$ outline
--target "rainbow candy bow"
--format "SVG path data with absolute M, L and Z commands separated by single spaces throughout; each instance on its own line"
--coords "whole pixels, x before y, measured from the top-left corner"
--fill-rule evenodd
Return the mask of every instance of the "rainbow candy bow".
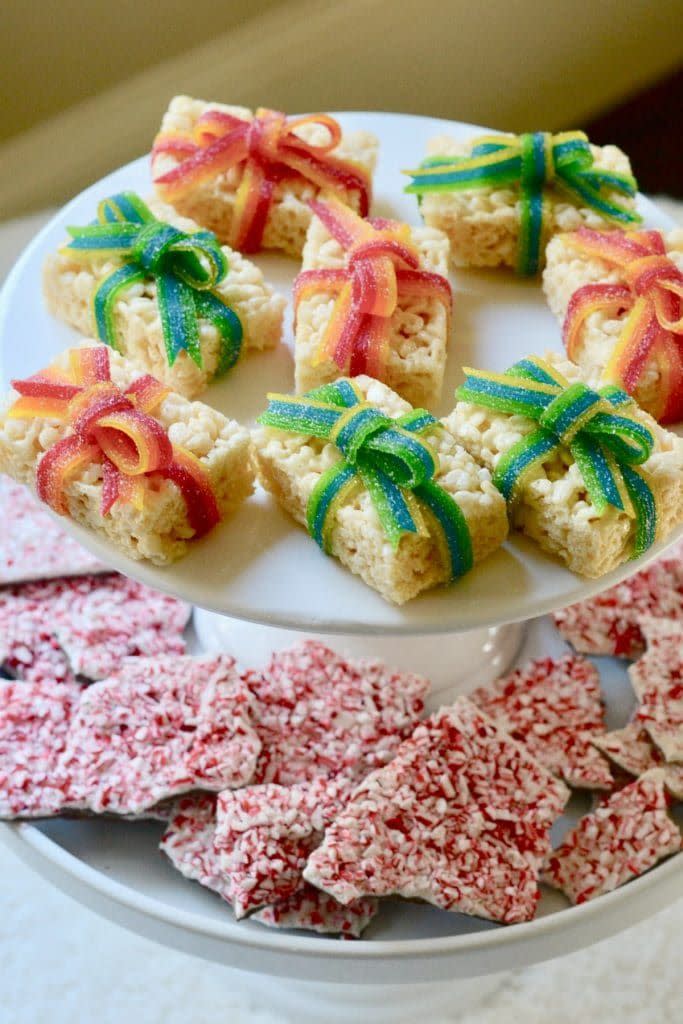
M 341 142 L 341 127 L 330 115 L 318 114 L 288 120 L 283 113 L 259 107 L 251 121 L 217 110 L 208 110 L 198 120 L 192 133 L 160 133 L 154 143 L 152 156 L 167 153 L 182 160 L 177 166 L 156 178 L 155 184 L 161 195 L 171 203 L 192 188 L 235 167 L 241 168 L 230 232 L 230 246 L 244 252 L 255 252 L 261 248 L 264 230 L 276 183 L 288 178 L 302 178 L 321 189 L 357 193 L 361 216 L 367 216 L 370 199 L 370 185 L 366 172 L 352 162 L 335 157 L 332 152 Z M 306 143 L 298 133 L 301 128 L 312 124 L 322 126 L 328 133 L 327 142 L 320 144 Z
M 310 206 L 332 236 L 346 252 L 345 268 L 301 271 L 294 283 L 295 311 L 301 301 L 320 292 L 334 294 L 336 298 L 328 326 L 324 333 L 315 360 L 318 364 L 326 358 L 333 360 L 339 368 L 353 376 L 365 373 L 382 380 L 390 345 L 391 317 L 397 307 L 399 298 L 434 298 L 443 303 L 450 315 L 452 300 L 450 284 L 442 275 L 421 270 L 418 254 L 411 242 L 409 226 L 386 220 L 364 220 L 335 197 L 322 201 L 311 201 Z
M 656 398 L 657 407 L 649 410 L 660 422 L 676 422 L 683 418 L 683 274 L 668 257 L 661 234 L 656 231 L 626 232 L 601 232 L 583 228 L 564 237 L 571 246 L 589 257 L 595 257 L 622 271 L 625 284 L 586 284 L 574 293 L 568 306 L 563 329 L 564 342 L 570 358 L 576 360 L 588 317 L 597 310 L 612 318 L 625 310 L 629 313 L 605 370 L 605 378 L 622 387 L 629 393 L 634 393 L 648 363 L 654 362 L 660 372 Z
M 582 131 L 572 131 L 553 135 L 545 132 L 525 133 L 518 136 L 492 135 L 477 139 L 469 157 L 430 157 L 417 170 L 407 171 L 414 179 L 404 191 L 422 196 L 427 193 L 500 188 L 516 186 L 520 189 L 520 227 L 517 264 L 518 274 L 533 275 L 539 271 L 544 235 L 547 231 L 548 205 L 547 188 L 552 185 L 559 189 L 575 203 L 595 210 L 606 220 L 624 224 L 638 223 L 641 219 L 636 212 L 616 202 L 608 193 L 615 192 L 628 197 L 636 196 L 637 182 L 631 174 L 595 169 L 588 139 Z
M 359 485 L 366 488 L 388 539 L 395 549 L 404 535 L 436 536 L 452 580 L 470 570 L 473 562 L 471 538 L 465 517 L 454 499 L 434 481 L 439 458 L 420 434 L 439 424 L 426 410 L 415 409 L 397 419 L 392 419 L 367 402 L 353 380 L 341 379 L 300 396 L 270 394 L 268 409 L 257 419 L 262 425 L 320 438 L 335 444 L 343 457 L 321 475 L 309 499 L 307 510 L 308 531 L 323 550 L 329 554 L 337 507 L 348 501 Z
M 578 467 L 595 512 L 599 517 L 611 506 L 636 519 L 635 558 L 655 542 L 657 513 L 654 495 L 643 476 L 632 467 L 642 464 L 650 457 L 654 447 L 654 436 L 640 421 L 628 413 L 634 404 L 626 393 L 611 385 L 596 392 L 580 382 L 570 384 L 559 372 L 537 357 L 530 357 L 515 364 L 502 375 L 465 368 L 465 383 L 456 390 L 456 399 L 511 415 L 520 414 L 536 421 L 540 427 L 513 445 L 500 459 L 494 471 L 494 482 L 509 503 L 516 499 L 530 470 L 554 454 L 563 445 L 569 449 Z
M 220 336 L 220 354 L 216 375 L 222 374 L 232 367 L 239 357 L 242 341 L 242 325 L 236 313 L 211 291 L 225 278 L 228 271 L 227 259 L 214 235 L 204 230 L 189 234 L 156 219 L 143 201 L 135 193 L 125 192 L 99 202 L 97 221 L 88 226 L 67 228 L 73 240 L 63 249 L 70 257 L 85 261 L 112 257 L 124 260 L 124 265 L 107 276 L 100 284 L 94 296 L 94 310 L 98 336 L 101 341 L 118 350 L 115 316 L 116 302 L 123 291 L 150 278 L 154 279 L 168 363 L 172 367 L 180 351 L 186 351 L 198 367 L 202 367 L 198 320 L 202 318 L 212 323 Z
M 103 469 L 102 516 L 107 515 L 116 501 L 129 502 L 139 509 L 144 508 L 145 480 L 152 475 L 169 480 L 177 486 L 186 504 L 189 523 L 196 537 L 203 536 L 221 519 L 211 483 L 200 462 L 187 450 L 173 446 L 163 426 L 151 415 L 169 391 L 149 374 L 139 378 L 124 391 L 111 380 L 108 350 L 102 346 L 70 350 L 68 370 L 50 368 L 26 380 L 11 382 L 21 397 L 9 408 L 8 417 L 16 419 L 45 418 L 71 424 L 72 433 L 53 444 L 44 454 L 38 466 L 36 480 L 38 496 L 60 515 L 69 515 L 65 492 L 68 481 L 89 464 L 101 464 Z

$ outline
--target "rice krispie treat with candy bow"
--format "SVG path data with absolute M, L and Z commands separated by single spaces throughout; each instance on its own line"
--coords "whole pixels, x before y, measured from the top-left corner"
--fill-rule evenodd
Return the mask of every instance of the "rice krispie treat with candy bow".
M 444 135 L 430 140 L 427 158 L 417 170 L 408 171 L 413 180 L 405 191 L 417 194 L 425 222 L 444 231 L 449 236 L 455 265 L 488 267 L 509 266 L 526 275 L 536 274 L 543 265 L 545 246 L 554 233 L 582 227 L 631 226 L 641 221 L 635 209 L 636 184 L 627 156 L 615 146 L 592 146 L 583 132 L 573 131 L 554 135 L 543 132 L 483 136 L 463 143 Z
M 51 366 L 26 380 L 13 382 L 14 389 L 4 410 L 0 410 L 0 470 L 35 490 L 39 498 L 57 512 L 104 536 L 133 559 L 148 559 L 161 566 L 187 554 L 190 543 L 209 532 L 252 492 L 249 431 L 204 404 L 187 401 L 104 346 L 85 346 L 64 352 Z
M 244 351 L 270 349 L 280 341 L 285 301 L 264 280 L 262 272 L 240 254 L 218 244 L 215 237 L 191 220 L 179 216 L 172 208 L 155 198 L 146 203 L 134 193 L 126 192 L 100 202 L 97 222 L 84 227 L 69 227 L 71 240 L 44 263 L 43 292 L 50 312 L 89 337 L 96 337 L 124 355 L 138 369 L 150 373 L 177 392 L 192 399 L 200 394 L 212 380 L 231 369 Z
M 488 470 L 477 465 L 445 426 L 423 410 L 414 409 L 382 383 L 363 376 L 353 379 L 341 379 L 302 396 L 269 395 L 269 405 L 252 434 L 260 480 L 290 514 L 305 527 L 323 550 L 334 556 L 388 600 L 400 605 L 427 588 L 456 579 L 502 544 L 508 531 L 505 503 L 491 482 Z
M 556 236 L 548 246 L 543 282 L 551 310 L 563 323 L 563 337 L 569 358 L 578 364 L 590 386 L 614 383 L 633 396 L 640 405 L 661 423 L 677 422 L 683 419 L 683 231 L 679 229 L 666 235 L 658 231 L 608 232 L 585 228 Z
M 521 360 L 503 374 L 465 369 L 465 383 L 455 391 L 459 401 L 446 422 L 448 429 L 473 457 L 492 471 L 494 481 L 508 502 L 512 525 L 537 542 L 543 549 L 561 558 L 572 571 L 591 578 L 600 577 L 631 557 L 637 557 L 683 522 L 683 441 L 662 428 L 621 390 L 611 386 L 595 392 L 586 385 L 577 366 L 550 352 L 544 360 L 534 356 Z
M 245 253 L 265 249 L 277 249 L 300 257 L 311 218 L 309 200 L 331 193 L 366 217 L 370 206 L 372 176 L 377 158 L 378 142 L 375 136 L 363 131 L 343 132 L 337 121 L 326 113 L 290 118 L 281 112 L 260 108 L 253 112 L 248 109 L 178 96 L 172 100 L 152 149 L 152 173 L 158 195 L 185 216 L 190 217 L 216 234 L 220 240 Z
M 440 397 L 449 338 L 452 296 L 447 276 L 449 243 L 444 233 L 432 228 L 414 228 L 392 221 L 379 220 L 365 221 L 338 200 L 332 197 L 311 203 L 314 214 L 304 250 L 302 271 L 294 282 L 295 320 L 295 367 L 297 392 L 304 392 L 347 374 L 354 377 L 364 373 L 382 381 L 413 405 L 434 404 Z

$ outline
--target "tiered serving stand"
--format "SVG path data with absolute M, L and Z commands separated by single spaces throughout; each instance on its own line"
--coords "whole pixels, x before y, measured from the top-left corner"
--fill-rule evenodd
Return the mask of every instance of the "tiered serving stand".
M 504 972 L 573 951 L 634 924 L 683 895 L 683 857 L 677 856 L 618 891 L 575 909 L 559 894 L 544 890 L 536 921 L 506 928 L 416 904 L 389 901 L 361 941 L 346 942 L 304 933 L 271 931 L 250 921 L 237 923 L 217 897 L 185 881 L 156 850 L 161 826 L 91 819 L 5 824 L 1 835 L 26 863 L 85 905 L 124 926 L 167 945 L 240 970 L 239 984 L 252 988 L 262 1006 L 294 1014 L 297 1021 L 413 1021 L 437 1009 L 463 1010 L 498 986 Z M 549 620 L 537 617 L 596 593 L 628 575 L 662 552 L 664 544 L 599 581 L 582 580 L 517 536 L 456 586 L 426 594 L 401 609 L 394 608 L 319 550 L 260 490 L 225 527 L 216 530 L 179 564 L 164 570 L 128 559 L 74 524 L 64 524 L 82 543 L 113 568 L 196 605 L 193 642 L 198 650 L 228 650 L 246 664 L 261 665 L 273 651 L 306 636 L 319 636 L 350 655 L 375 655 L 398 667 L 420 671 L 433 679 L 432 707 L 504 672 L 516 659 L 560 652 L 564 647 Z M 462 364 L 502 370 L 522 356 L 559 347 L 559 328 L 547 308 L 538 281 L 523 281 L 506 272 L 460 272 L 455 275 L 455 317 L 443 402 L 438 414 L 449 411 Z M 77 341 L 76 333 L 49 317 L 39 297 L 42 259 L 63 241 L 66 225 L 88 223 L 99 199 L 124 189 L 151 192 L 146 157 L 113 173 L 71 201 L 29 245 L 8 279 L 0 299 L 0 365 L 2 384 L 40 369 L 61 349 Z M 375 132 L 382 141 L 373 212 L 416 222 L 416 203 L 402 193 L 401 168 L 417 166 L 429 137 L 444 132 L 467 139 L 480 129 L 467 125 L 399 114 L 338 114 L 343 126 Z M 248 355 L 227 378 L 209 389 L 206 400 L 232 417 L 249 424 L 264 407 L 266 390 L 292 390 L 291 336 L 287 345 L 270 354 Z M 610 727 L 625 723 L 633 699 L 622 663 L 600 658 Z M 268 279 L 287 295 L 298 266 L 284 257 L 257 257 Z M 588 800 L 576 797 L 558 827 L 558 835 L 588 807 Z M 667 229 L 670 220 L 643 198 L 641 207 L 650 225 Z

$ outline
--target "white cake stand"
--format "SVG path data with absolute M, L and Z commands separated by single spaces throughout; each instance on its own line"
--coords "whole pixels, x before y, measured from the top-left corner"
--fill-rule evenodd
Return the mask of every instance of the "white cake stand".
M 544 892 L 536 921 L 506 928 L 413 904 L 389 903 L 359 942 L 345 942 L 298 933 L 272 932 L 250 921 L 236 923 L 217 897 L 185 882 L 155 850 L 159 826 L 95 820 L 57 820 L 3 826 L 2 836 L 26 862 L 78 900 L 116 922 L 170 946 L 250 973 L 240 977 L 269 1006 L 295 1013 L 297 1021 L 411 1021 L 443 1007 L 464 1009 L 497 986 L 504 971 L 564 954 L 626 928 L 683 895 L 683 857 L 674 858 L 624 888 L 583 907 L 571 908 L 560 894 Z M 215 531 L 177 566 L 163 570 L 132 561 L 72 523 L 64 525 L 96 555 L 116 569 L 195 604 L 196 648 L 231 651 L 245 664 L 257 665 L 302 634 L 318 636 L 351 655 L 377 655 L 396 667 L 420 671 L 432 678 L 434 707 L 502 673 L 515 659 L 560 652 L 564 647 L 548 620 L 528 621 L 600 591 L 659 555 L 664 544 L 599 581 L 583 581 L 518 536 L 456 586 L 425 594 L 402 609 L 393 608 L 316 548 L 261 491 L 226 526 Z M 448 412 L 463 363 L 501 370 L 523 355 L 559 346 L 559 331 L 536 282 L 522 282 L 507 273 L 457 273 L 454 330 L 441 414 Z M 126 166 L 79 195 L 36 237 L 16 265 L 0 297 L 0 375 L 4 383 L 36 371 L 78 336 L 49 317 L 38 296 L 42 259 L 63 241 L 66 225 L 88 223 L 98 199 L 124 189 L 151 191 L 146 158 Z M 444 132 L 467 139 L 478 129 L 462 124 L 391 114 L 338 114 L 345 128 L 364 128 L 380 136 L 381 157 L 376 180 L 375 213 L 416 222 L 415 201 L 403 195 L 400 168 L 417 166 L 430 136 Z M 289 391 L 293 385 L 290 334 L 276 353 L 247 356 L 226 380 L 208 390 L 206 400 L 236 419 L 250 423 L 263 407 L 266 390 Z M 623 667 L 605 658 L 601 666 L 611 727 L 626 721 L 632 699 Z M 270 281 L 287 295 L 297 266 L 281 257 L 257 258 Z M 650 225 L 668 228 L 671 222 L 645 199 L 640 203 Z M 577 798 L 558 827 L 561 831 L 588 806 Z

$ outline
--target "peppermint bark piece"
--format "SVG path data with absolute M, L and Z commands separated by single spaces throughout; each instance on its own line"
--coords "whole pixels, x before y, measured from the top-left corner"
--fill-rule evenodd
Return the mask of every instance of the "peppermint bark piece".
M 490 686 L 476 690 L 470 699 L 514 738 L 525 745 L 533 756 L 550 771 L 571 786 L 592 789 L 610 789 L 613 781 L 607 762 L 591 743 L 606 731 L 598 671 L 587 659 L 568 655 L 558 660 L 548 658 L 536 660 L 500 679 Z
M 511 525 L 535 542 L 545 551 L 560 558 L 572 571 L 589 578 L 599 578 L 632 557 L 640 532 L 639 517 L 610 503 L 600 510 L 588 494 L 586 481 L 567 445 L 561 442 L 550 447 L 547 456 L 531 465 L 520 480 L 509 506 Z M 653 451 L 645 461 L 636 465 L 639 476 L 649 489 L 657 512 L 656 521 L 650 524 L 653 541 L 665 539 L 683 520 L 683 440 L 660 426 L 646 413 L 632 403 L 614 411 L 630 418 L 651 434 Z M 526 415 L 496 411 L 485 403 L 460 400 L 446 422 L 447 428 L 472 456 L 496 476 L 496 468 L 516 446 L 539 431 L 539 421 Z M 551 374 L 562 378 L 567 386 L 564 393 L 585 383 L 578 367 L 557 353 L 547 352 L 543 361 L 532 355 L 521 363 L 546 366 Z
M 424 700 L 429 688 L 429 681 L 416 675 L 391 670 L 379 661 L 347 659 L 320 643 L 308 641 L 289 650 L 275 653 L 264 672 L 249 672 L 244 678 L 255 697 L 254 727 L 262 743 L 262 749 L 254 776 L 254 783 L 275 783 L 285 786 L 339 773 L 359 777 L 390 760 L 399 744 L 412 730 L 424 710 Z
M 58 523 L 34 498 L 28 488 L 16 483 L 5 475 L 0 475 L 0 511 L 2 515 L 3 529 L 0 539 L 0 585 L 15 584 L 26 582 L 106 572 L 106 567 L 60 528 Z
M 394 221 L 364 221 L 330 200 L 316 203 L 303 254 L 302 271 L 295 281 L 295 377 L 297 393 L 305 392 L 347 374 L 353 377 L 365 373 L 380 380 L 413 405 L 434 407 L 441 395 L 450 332 L 452 298 L 448 281 L 449 241 L 443 233 L 433 228 L 412 228 Z M 392 301 L 383 296 L 380 314 L 375 281 L 381 274 Z M 351 303 L 347 303 L 345 289 L 354 288 Z M 338 343 L 348 335 L 352 340 L 350 346 Z M 361 311 L 371 308 L 373 313 L 365 315 Z
M 636 717 L 662 752 L 666 761 L 683 763 L 683 622 L 667 619 L 651 619 L 643 619 L 641 624 L 647 643 L 646 653 L 628 669 L 629 677 L 640 703 Z
M 667 618 L 675 619 L 683 617 L 683 543 L 678 543 L 652 564 L 627 579 L 596 596 L 554 613 L 553 619 L 562 636 L 580 653 L 617 656 L 634 660 L 645 651 L 645 640 L 640 624 L 644 617 Z
M 0 818 L 41 817 L 57 814 L 71 803 L 68 775 L 60 768 L 59 761 L 66 742 L 67 732 L 80 698 L 79 688 L 70 684 L 47 682 L 10 682 L 0 679 Z
M 549 856 L 544 875 L 544 882 L 563 891 L 575 905 L 583 903 L 613 890 L 647 871 L 664 858 L 681 850 L 681 834 L 667 812 L 667 799 L 662 771 L 654 770 L 611 796 L 592 813 L 582 818 L 557 849 Z
M 638 777 L 655 768 L 661 769 L 664 774 L 664 783 L 668 791 L 675 800 L 683 800 L 683 764 L 667 764 L 658 748 L 654 745 L 645 729 L 638 721 L 630 723 L 622 729 L 613 731 L 602 736 L 597 736 L 592 739 L 593 744 L 618 767 L 630 775 Z
M 256 197 L 257 182 L 248 198 L 240 195 L 240 185 L 246 188 L 249 182 L 244 180 L 247 167 L 243 158 L 227 167 L 218 167 L 186 188 L 173 189 L 165 178 L 182 167 L 183 161 L 196 153 L 198 143 L 202 146 L 211 139 L 202 136 L 202 121 L 211 120 L 210 130 L 224 135 L 234 128 L 232 121 L 223 128 L 220 123 L 226 117 L 246 126 L 262 120 L 261 114 L 270 115 L 272 111 L 252 111 L 245 107 L 213 103 L 181 95 L 173 98 L 163 117 L 160 134 L 155 141 L 152 154 L 152 174 L 158 194 L 167 198 L 179 214 L 189 217 L 215 233 L 219 239 L 244 252 L 260 249 L 275 249 L 300 258 L 311 217 L 309 202 L 320 193 L 320 186 L 292 168 L 286 173 L 275 167 L 272 174 L 266 164 L 272 160 L 272 150 L 257 123 L 247 146 L 262 168 L 266 165 L 266 181 Z M 378 139 L 365 131 L 344 131 L 330 151 L 331 132 L 324 122 L 331 122 L 330 116 L 320 115 L 321 124 L 312 123 L 318 118 L 293 119 L 291 125 L 263 126 L 274 142 L 272 132 L 293 129 L 293 144 L 298 139 L 309 147 L 324 147 L 320 154 L 324 162 L 326 153 L 351 165 L 366 183 L 370 183 L 378 155 Z M 343 182 L 333 191 L 347 204 L 367 215 L 367 203 L 361 205 L 362 197 L 355 188 L 348 188 Z M 245 204 L 255 215 L 250 226 L 245 215 Z M 263 192 L 269 197 L 263 206 Z M 267 148 L 261 149 L 261 139 Z
M 113 316 L 116 348 L 138 372 L 150 373 L 178 394 L 190 399 L 198 397 L 216 377 L 225 372 L 230 362 L 246 351 L 271 349 L 280 341 L 286 300 L 267 284 L 260 269 L 236 251 L 223 246 L 222 251 L 228 270 L 210 291 L 232 315 L 233 352 L 225 353 L 226 342 L 215 323 L 199 309 L 197 313 L 197 349 L 192 356 L 187 348 L 181 347 L 171 361 L 162 326 L 156 277 L 141 266 L 140 279 L 118 295 Z M 95 297 L 105 281 L 126 265 L 129 254 L 89 253 L 86 260 L 74 247 L 65 246 L 46 260 L 43 273 L 43 291 L 50 313 L 90 338 L 99 336 Z M 150 212 L 161 223 L 191 237 L 201 227 L 192 220 L 178 215 L 173 208 L 157 199 L 151 199 L 146 202 Z
M 522 226 L 522 204 L 518 182 L 494 183 L 490 187 L 426 192 L 421 198 L 420 211 L 426 224 L 444 231 L 450 239 L 453 264 L 457 266 L 493 267 L 506 266 L 528 273 L 537 268 L 520 267 L 520 243 L 524 230 Z M 574 230 L 582 225 L 599 228 L 607 225 L 598 211 L 578 201 L 567 191 L 557 187 L 552 179 L 541 185 L 543 198 L 541 263 L 545 243 L 558 232 Z M 444 134 L 430 139 L 427 146 L 427 160 L 443 160 L 448 163 L 470 158 L 479 139 L 461 141 Z M 631 170 L 628 158 L 617 146 L 600 147 L 588 144 L 593 167 L 597 171 L 630 176 Z M 609 198 L 614 199 L 626 209 L 635 210 L 635 199 L 614 192 Z M 514 145 L 520 137 L 504 134 L 495 137 L 500 145 Z
M 442 908 L 509 923 L 533 918 L 538 897 L 538 874 L 549 847 L 548 831 L 569 797 L 566 787 L 468 700 L 463 698 L 419 725 L 389 765 L 370 774 L 354 791 L 350 800 L 326 829 L 323 842 L 310 856 L 303 877 L 344 904 L 363 896 L 397 895 L 424 900 Z
M 320 842 L 325 828 L 343 805 L 353 787 L 348 780 L 341 778 L 331 779 L 317 778 L 312 781 L 291 786 L 269 784 L 252 786 L 220 794 L 217 807 L 216 846 L 221 855 L 221 868 L 230 879 L 230 900 L 236 915 L 240 918 L 254 911 L 292 897 L 305 886 L 302 873 L 308 857 Z
M 329 552 L 389 601 L 401 605 L 424 590 L 449 581 L 453 573 L 452 559 L 448 558 L 438 527 L 403 533 L 395 544 L 388 537 L 370 493 L 366 486 L 361 486 L 328 512 L 324 533 Z M 472 560 L 477 563 L 499 547 L 507 535 L 507 518 L 504 500 L 491 483 L 489 471 L 478 465 L 457 441 L 447 425 L 437 422 L 419 434 L 435 454 L 436 470 L 431 482 L 443 490 L 459 507 L 469 532 Z M 258 475 L 262 484 L 297 522 L 305 526 L 312 496 L 323 475 L 333 466 L 343 462 L 342 454 L 335 444 L 310 434 L 261 425 L 252 430 Z M 411 407 L 386 386 L 368 376 L 359 376 L 352 381 L 340 380 L 329 387 L 352 386 L 360 404 L 365 402 L 392 420 L 410 413 Z
M 235 669 L 233 659 L 226 656 L 193 657 L 152 659 L 130 658 L 115 675 L 86 689 L 70 730 L 60 767 L 71 776 L 71 792 L 82 805 L 97 813 L 139 814 L 165 799 L 196 788 L 215 792 L 230 786 L 244 786 L 250 781 L 261 746 L 251 726 L 251 696 Z
M 233 511 L 253 490 L 253 476 L 249 459 L 249 431 L 208 406 L 168 391 L 108 347 L 87 345 L 64 352 L 46 370 L 27 381 L 14 383 L 25 393 L 12 392 L 0 414 L 0 470 L 32 488 L 57 511 L 107 539 L 134 560 L 147 559 L 158 565 L 170 564 L 188 552 L 190 545 Z M 102 417 L 107 421 L 101 430 L 98 425 Z M 134 441 L 125 434 L 132 429 Z
M 196 881 L 220 895 L 228 903 L 232 902 L 232 882 L 221 866 L 219 853 L 215 846 L 216 816 L 216 797 L 212 794 L 193 794 L 178 799 L 160 846 L 176 868 L 186 877 Z M 343 907 L 330 897 L 305 883 L 294 895 L 271 906 L 266 907 L 252 915 L 252 919 L 270 927 L 313 930 L 319 933 L 358 937 L 378 910 L 375 900 L 361 900 L 348 907 Z

